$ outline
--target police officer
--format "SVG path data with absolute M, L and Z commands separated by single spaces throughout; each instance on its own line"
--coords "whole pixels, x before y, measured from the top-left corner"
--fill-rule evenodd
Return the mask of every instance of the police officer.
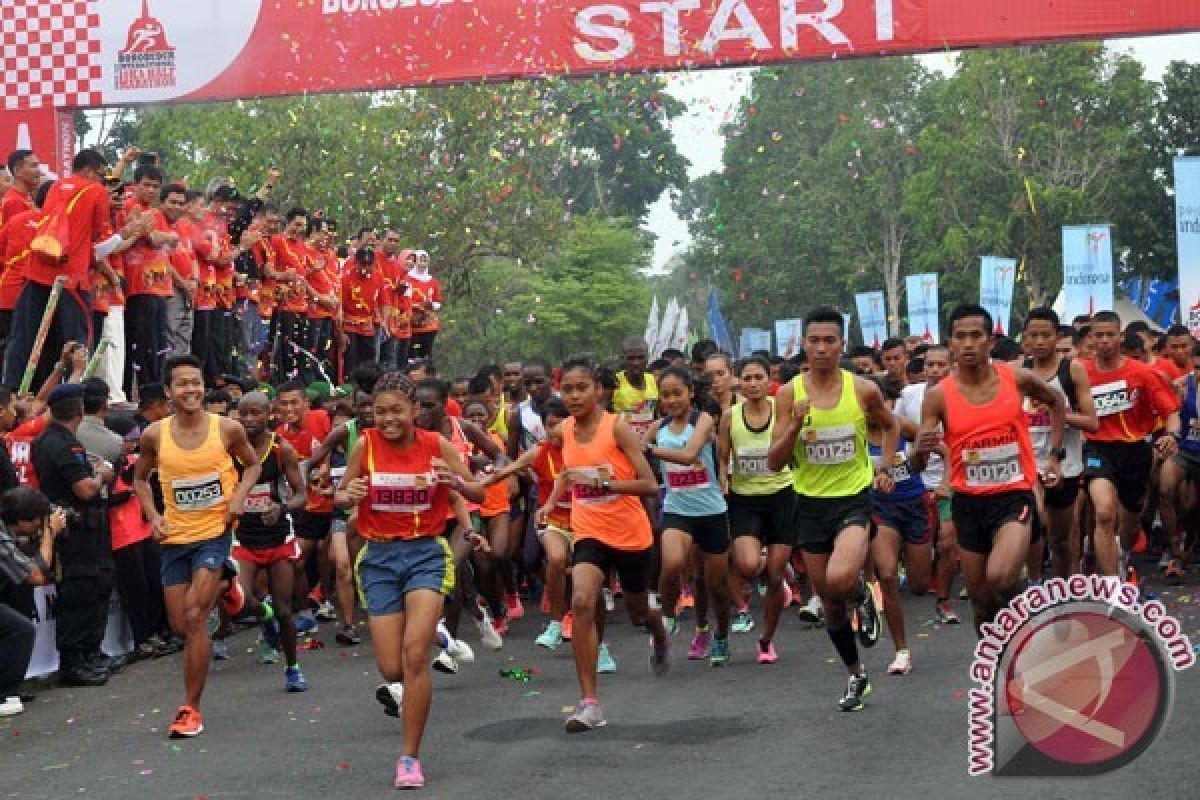
M 59 567 L 56 588 L 56 642 L 60 657 L 59 681 L 65 685 L 84 686 L 103 685 L 119 664 L 100 653 L 113 583 L 113 560 L 105 510 L 107 489 L 114 479 L 113 469 L 106 464 L 91 462 L 75 434 L 83 418 L 83 385 L 65 384 L 54 388 L 48 399 L 51 418 L 46 430 L 32 445 L 32 463 L 41 489 L 51 502 L 67 510 L 68 528 L 58 544 Z

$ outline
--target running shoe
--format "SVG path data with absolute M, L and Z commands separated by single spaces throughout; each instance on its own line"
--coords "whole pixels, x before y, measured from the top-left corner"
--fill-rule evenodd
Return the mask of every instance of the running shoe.
M 710 632 L 706 629 L 702 630 L 697 630 L 690 644 L 687 656 L 689 660 L 701 660 L 709 656 L 713 638 Z
M 307 596 L 307 605 L 311 610 L 316 610 L 325 599 L 323 590 L 319 585 L 310 590 Z
M 315 611 L 315 618 L 320 621 L 334 621 L 337 617 L 336 610 L 332 602 L 325 600 L 318 607 Z
M 0 718 L 15 716 L 24 712 L 24 706 L 20 696 L 7 696 L 0 704 Z
M 613 591 L 607 588 L 603 588 L 602 591 L 606 612 L 611 613 L 615 612 L 615 597 Z
M 222 661 L 229 660 L 230 656 L 227 644 L 222 640 L 212 640 L 211 645 L 211 650 L 213 661 Z
M 652 610 L 661 610 L 661 604 L 658 593 L 654 591 L 650 591 L 647 595 L 647 599 L 648 607 Z
M 948 600 L 939 600 L 935 602 L 935 619 L 939 624 L 955 625 L 960 624 L 960 619 Z
M 241 613 L 245 606 L 246 600 L 245 594 L 238 580 L 234 579 L 229 582 L 229 587 L 221 597 L 221 602 L 222 606 L 226 612 L 231 618 L 236 617 Z
M 402 683 L 398 682 L 389 683 L 385 682 L 378 686 L 375 693 L 376 700 L 384 707 L 385 714 L 392 717 L 399 717 L 402 708 L 404 688 Z
M 585 732 L 607 725 L 600 706 L 597 702 L 585 703 L 581 701 L 576 707 L 575 711 L 566 722 L 566 733 L 578 733 Z
M 459 664 L 467 664 L 475 662 L 475 655 L 473 650 L 465 641 L 457 639 L 449 635 L 448 630 L 439 622 L 438 631 L 445 635 L 445 652 Z
M 303 692 L 307 691 L 308 687 L 306 680 L 299 666 L 293 666 L 285 668 L 285 688 L 287 692 Z
M 419 760 L 410 756 L 404 756 L 398 759 L 394 784 L 396 789 L 417 789 L 425 786 L 425 781 Z
M 842 711 L 861 711 L 864 707 L 863 700 L 871 694 L 871 687 L 865 669 L 862 674 L 849 676 L 846 690 L 839 702 L 839 706 Z
M 456 675 L 459 668 L 458 662 L 446 650 L 442 650 L 434 659 L 432 665 L 434 669 L 445 674 Z
M 562 623 L 557 620 L 552 620 L 547 623 L 544 631 L 535 639 L 535 644 L 546 649 L 553 650 L 557 648 L 563 641 L 562 632 Z
M 503 638 L 508 632 L 508 622 L 506 618 L 502 617 L 493 617 L 493 626 L 498 635 Z
M 279 660 L 279 653 L 277 649 L 272 647 L 265 638 L 259 638 L 257 642 L 257 658 L 260 664 L 276 664 Z
M 685 586 L 682 590 L 678 605 L 679 610 L 694 608 L 695 604 L 695 599 L 694 594 L 690 586 Z
M 573 616 L 572 612 L 568 611 L 563 615 L 562 626 L 562 630 L 561 634 L 564 641 L 571 641 L 573 630 Z
M 859 625 L 858 636 L 860 644 L 865 648 L 873 647 L 878 641 L 882 632 L 882 620 L 877 608 L 874 594 L 870 587 L 863 584 L 860 586 L 861 594 L 857 606 L 857 610 Z
M 715 667 L 723 666 L 728 663 L 730 657 L 730 653 L 728 637 L 718 637 L 713 637 L 709 653 L 710 666 Z
M 664 639 L 661 643 L 654 641 L 653 636 L 651 642 L 650 666 L 653 674 L 657 677 L 661 677 L 667 674 L 670 668 L 670 656 L 669 639 Z
M 781 608 L 786 608 L 790 606 L 794 599 L 792 588 L 786 580 L 784 580 L 781 587 L 782 597 Z
M 181 705 L 178 710 L 174 721 L 169 728 L 169 738 L 190 738 L 201 734 L 204 730 L 201 714 L 197 709 L 187 705 Z
M 502 648 L 503 644 L 503 639 L 497 631 L 493 623 L 490 612 L 485 608 L 480 608 L 481 614 L 481 618 L 474 620 L 480 635 L 482 644 L 487 648 L 493 650 L 498 650 Z
M 614 674 L 617 670 L 617 665 L 613 657 L 607 644 L 602 642 L 598 647 L 597 664 L 597 673 L 602 674 Z
M 670 636 L 677 634 L 679 627 L 678 618 L 663 616 L 662 621 L 667 634 Z
M 340 627 L 335 637 L 337 644 L 344 646 L 355 646 L 361 644 L 361 638 L 357 632 L 355 626 L 347 624 Z
M 741 634 L 750 632 L 754 629 L 755 621 L 748 607 L 737 611 L 735 618 L 731 625 L 732 632 Z
M 757 662 L 760 664 L 775 664 L 778 660 L 778 656 L 772 640 L 759 639 L 758 646 Z
M 262 639 L 272 650 L 279 650 L 281 646 L 281 634 L 279 620 L 272 615 L 269 619 L 265 617 L 261 625 Z
M 519 594 L 514 593 L 506 595 L 507 617 L 509 621 L 516 621 L 523 618 L 525 611 Z
M 1182 562 L 1178 559 L 1171 558 L 1164 571 L 1164 576 L 1168 582 L 1174 585 L 1178 585 L 1183 582 L 1184 576 Z
M 906 649 L 897 651 L 894 659 L 889 665 L 886 672 L 891 675 L 905 675 L 909 673 L 912 667 L 910 651 Z
M 798 609 L 797 614 L 800 620 L 814 627 L 822 624 L 824 618 L 823 607 L 820 597 L 816 594 L 812 594 L 807 602 Z
M 300 614 L 295 617 L 295 624 L 297 635 L 315 635 L 318 631 L 318 624 L 314 617 L 308 614 Z

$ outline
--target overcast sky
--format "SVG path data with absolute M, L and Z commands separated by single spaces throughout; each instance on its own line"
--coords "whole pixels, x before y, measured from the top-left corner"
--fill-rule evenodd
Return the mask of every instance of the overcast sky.
M 720 125 L 731 120 L 740 99 L 748 91 L 753 71 L 748 69 L 726 69 L 673 74 L 668 77 L 669 91 L 688 105 L 687 113 L 672 124 L 676 147 L 691 163 L 688 176 L 695 178 L 721 169 L 722 153 L 724 141 L 720 134 Z M 1171 60 L 1195 61 L 1200 50 L 1200 33 L 1169 36 L 1114 40 L 1112 45 L 1131 53 L 1145 64 L 1148 78 L 1158 80 Z M 654 256 L 654 266 L 661 267 L 674 253 L 685 250 L 690 240 L 686 226 L 672 211 L 669 197 L 665 193 L 652 208 L 646 226 L 658 235 Z M 953 54 L 939 53 L 921 57 L 928 68 L 945 71 L 952 69 Z

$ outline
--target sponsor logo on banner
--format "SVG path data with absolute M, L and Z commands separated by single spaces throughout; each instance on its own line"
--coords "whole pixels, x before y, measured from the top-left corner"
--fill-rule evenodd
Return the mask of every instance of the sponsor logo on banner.
M 771 331 L 763 329 L 747 327 L 742 329 L 739 339 L 739 357 L 743 358 L 751 355 L 756 351 L 771 351 Z
M 1074 575 L 1066 579 L 1054 578 L 1017 596 L 990 622 L 982 626 L 969 676 L 979 687 L 969 690 L 968 774 L 1022 777 L 1089 776 L 1103 774 L 1131 763 L 1149 748 L 1166 726 L 1175 695 L 1175 672 L 1193 666 L 1196 656 L 1180 622 L 1157 600 L 1142 602 L 1137 587 L 1112 576 Z
M 1195 336 L 1200 336 L 1200 156 L 1177 157 L 1174 162 L 1175 216 L 1177 235 L 1177 245 L 1181 318 Z
M 919 335 L 927 343 L 939 342 L 939 321 L 938 276 L 935 272 L 906 276 L 906 287 L 909 331 L 910 335 Z
M 100 28 L 104 97 L 106 103 L 159 101 L 183 96 L 201 88 L 224 72 L 234 61 L 248 42 L 258 20 L 262 0 L 213 0 L 186 2 L 172 0 L 96 0 L 100 10 Z
M 994 332 L 998 335 L 1007 335 L 1010 330 L 1011 314 L 1017 267 L 1017 260 L 990 256 L 983 256 L 981 260 L 980 289 L 980 304 L 992 315 L 994 322 Z
M 877 349 L 888 337 L 887 313 L 884 295 L 882 291 L 878 291 L 859 293 L 855 296 L 861 333 L 864 344 Z
M 1063 226 L 1062 232 L 1063 283 L 1064 311 L 1061 318 L 1068 323 L 1078 315 L 1089 315 L 1101 310 L 1110 310 L 1114 307 L 1113 287 L 1112 239 L 1109 225 Z

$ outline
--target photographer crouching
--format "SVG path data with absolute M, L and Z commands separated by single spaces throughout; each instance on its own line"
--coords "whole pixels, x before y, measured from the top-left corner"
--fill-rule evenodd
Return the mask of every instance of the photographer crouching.
M 83 385 L 66 384 L 55 387 L 48 399 L 51 420 L 43 434 L 32 445 L 32 461 L 39 486 L 51 502 L 66 509 L 67 529 L 59 538 L 56 592 L 56 645 L 60 656 L 59 683 L 70 686 L 100 686 L 125 662 L 121 659 L 109 659 L 100 650 L 107 623 L 109 603 L 114 583 L 114 566 L 106 510 L 106 495 L 115 476 L 112 467 L 101 460 L 90 461 L 76 434 L 83 417 Z
M 66 514 L 60 509 L 53 509 L 48 499 L 39 491 L 25 486 L 6 491 L 0 498 L 0 717 L 12 716 L 24 711 L 19 687 L 27 672 L 35 643 L 36 627 L 31 618 L 34 610 L 32 587 L 52 583 L 56 540 L 66 526 Z

